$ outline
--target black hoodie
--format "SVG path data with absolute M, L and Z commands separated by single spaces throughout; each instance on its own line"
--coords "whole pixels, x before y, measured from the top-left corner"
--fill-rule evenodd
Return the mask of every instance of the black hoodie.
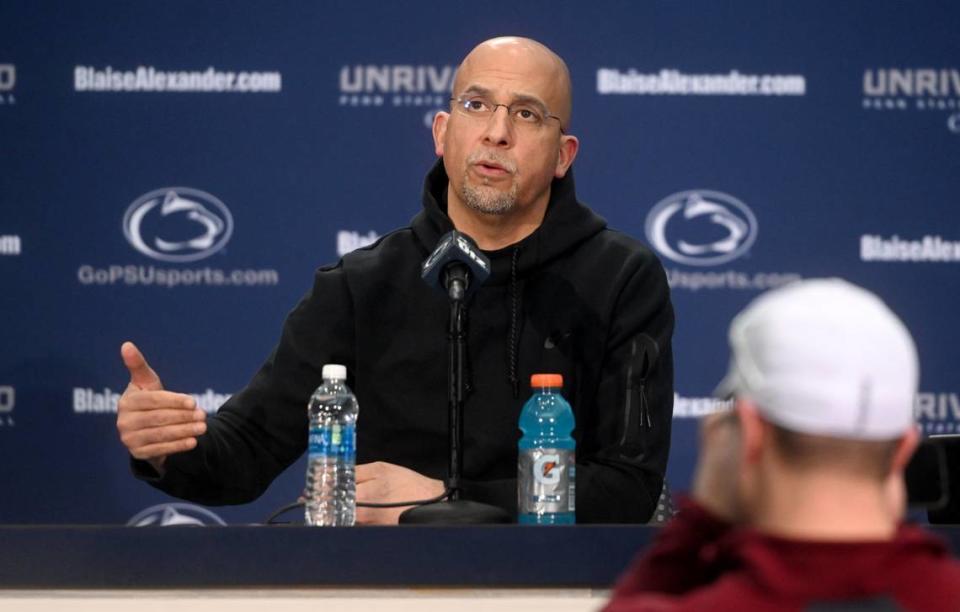
M 576 200 L 572 173 L 554 182 L 544 222 L 534 233 L 515 245 L 489 253 L 493 273 L 470 300 L 468 321 L 467 396 L 464 413 L 463 498 L 499 505 L 515 515 L 519 412 L 530 393 L 529 375 L 540 372 L 563 374 L 564 392 L 575 413 L 577 522 L 635 522 L 647 520 L 655 509 L 667 463 L 673 402 L 671 341 L 673 314 L 663 268 L 649 250 L 624 234 L 606 228 L 606 222 Z M 408 467 L 431 478 L 445 479 L 448 465 L 447 338 L 448 299 L 420 279 L 420 266 L 443 234 L 454 228 L 446 213 L 447 176 L 440 161 L 426 178 L 422 211 L 404 227 L 316 272 L 313 288 L 287 317 L 278 345 L 249 384 L 221 407 L 194 450 L 168 457 L 163 478 L 149 477 L 145 464 L 135 461 L 136 472 L 169 494 L 206 504 L 240 504 L 257 498 L 277 475 L 304 452 L 307 440 L 306 400 L 319 384 L 324 363 L 344 363 L 360 407 L 357 431 L 358 463 L 384 461 Z M 660 355 L 650 368 L 643 365 L 643 352 L 652 353 L 644 333 L 655 341 Z

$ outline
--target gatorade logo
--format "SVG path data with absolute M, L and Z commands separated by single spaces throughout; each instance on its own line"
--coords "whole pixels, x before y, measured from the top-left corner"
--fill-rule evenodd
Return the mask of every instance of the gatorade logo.
M 554 485 L 559 483 L 561 470 L 560 467 L 560 458 L 558 454 L 544 454 L 536 459 L 534 465 L 534 475 L 537 483 L 548 485 Z

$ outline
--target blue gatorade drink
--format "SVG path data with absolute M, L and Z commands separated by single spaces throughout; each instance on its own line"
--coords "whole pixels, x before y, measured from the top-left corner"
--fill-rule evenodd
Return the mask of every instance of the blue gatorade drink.
M 519 442 L 518 465 L 518 522 L 522 524 L 575 524 L 575 441 L 572 436 L 575 425 L 573 412 L 570 405 L 561 394 L 563 379 L 561 374 L 536 374 L 531 377 L 533 394 L 522 409 L 518 426 L 523 434 Z

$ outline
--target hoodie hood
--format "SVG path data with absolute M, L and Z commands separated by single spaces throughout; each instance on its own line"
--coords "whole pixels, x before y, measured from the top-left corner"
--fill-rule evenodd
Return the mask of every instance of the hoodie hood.
M 514 398 L 518 398 L 520 390 L 519 369 L 519 339 L 522 332 L 523 290 L 523 279 L 532 271 L 571 251 L 606 227 L 606 221 L 581 204 L 576 199 L 572 169 L 564 177 L 552 181 L 549 201 L 543 222 L 533 233 L 519 242 L 495 251 L 484 251 L 491 263 L 491 275 L 484 283 L 487 287 L 508 285 L 507 296 L 510 319 L 506 342 L 507 346 L 506 367 Z M 426 176 L 423 194 L 423 210 L 412 220 L 411 227 L 426 256 L 433 251 L 441 237 L 454 228 L 447 214 L 447 192 L 449 181 L 441 157 Z
M 605 220 L 577 201 L 571 168 L 562 179 L 554 179 L 551 185 L 550 198 L 543 222 L 533 233 L 517 243 L 495 251 L 484 251 L 492 262 L 492 274 L 485 284 L 498 285 L 510 282 L 512 276 L 524 276 L 530 271 L 566 253 L 604 229 L 607 225 Z M 425 256 L 433 250 L 442 236 L 455 228 L 447 215 L 447 190 L 449 182 L 441 157 L 435 164 L 425 179 L 423 194 L 423 210 L 415 216 L 411 223 L 414 234 L 423 247 Z

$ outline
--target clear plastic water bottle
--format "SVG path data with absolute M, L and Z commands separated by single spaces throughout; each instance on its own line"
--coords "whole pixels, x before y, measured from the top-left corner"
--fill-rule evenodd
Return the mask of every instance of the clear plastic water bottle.
M 305 524 L 320 526 L 349 526 L 355 523 L 356 505 L 355 481 L 356 441 L 355 425 L 358 413 L 358 404 L 355 397 L 346 384 L 346 369 L 344 365 L 328 364 L 322 368 L 323 382 L 312 395 L 308 404 L 309 427 L 308 458 L 305 498 Z
M 519 442 L 518 465 L 518 522 L 522 524 L 575 524 L 575 441 L 571 435 L 575 426 L 573 411 L 561 394 L 563 379 L 561 374 L 535 374 L 530 378 L 534 393 L 521 410 L 519 426 L 523 434 Z

